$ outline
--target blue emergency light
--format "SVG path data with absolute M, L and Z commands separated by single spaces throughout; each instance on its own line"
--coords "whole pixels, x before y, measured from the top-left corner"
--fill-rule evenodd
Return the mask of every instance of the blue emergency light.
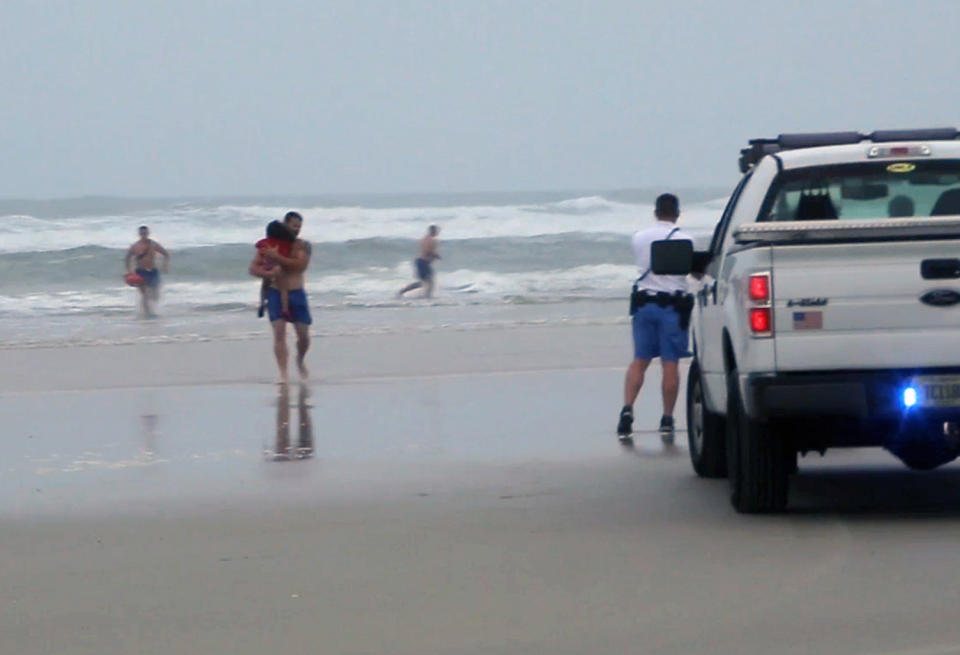
M 903 392 L 902 401 L 903 399 L 903 404 L 906 408 L 910 408 L 916 405 L 918 400 L 918 396 L 917 391 L 914 387 L 907 387 Z

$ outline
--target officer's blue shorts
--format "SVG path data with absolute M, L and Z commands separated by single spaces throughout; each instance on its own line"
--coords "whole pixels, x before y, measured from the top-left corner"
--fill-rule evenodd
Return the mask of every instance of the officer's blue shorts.
M 312 320 L 307 303 L 307 298 L 304 289 L 289 290 L 289 307 L 294 323 L 300 323 L 308 325 L 312 324 Z M 282 319 L 282 305 L 280 292 L 276 289 L 271 287 L 269 290 L 267 299 L 269 320 L 272 322 Z
M 678 312 L 672 307 L 662 307 L 653 302 L 648 302 L 637 310 L 632 319 L 632 327 L 634 346 L 634 359 L 650 360 L 658 356 L 664 361 L 679 361 L 679 359 L 691 355 L 688 351 L 688 331 L 680 328 Z

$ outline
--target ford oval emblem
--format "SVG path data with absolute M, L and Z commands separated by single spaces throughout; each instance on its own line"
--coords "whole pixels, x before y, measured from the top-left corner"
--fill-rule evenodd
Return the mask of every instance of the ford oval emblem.
M 921 302 L 928 305 L 940 307 L 947 306 L 951 306 L 960 303 L 960 293 L 951 289 L 936 289 L 928 292 L 920 297 Z

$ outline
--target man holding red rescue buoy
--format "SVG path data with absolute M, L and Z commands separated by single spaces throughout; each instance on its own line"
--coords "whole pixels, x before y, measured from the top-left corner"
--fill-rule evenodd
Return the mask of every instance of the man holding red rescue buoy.
M 169 269 L 170 254 L 163 246 L 149 238 L 149 229 L 146 225 L 138 228 L 139 240 L 130 246 L 126 254 L 125 265 L 127 272 L 125 279 L 130 286 L 135 286 L 140 290 L 142 314 L 145 318 L 154 318 L 153 305 L 159 299 L 160 278 L 155 259 L 158 254 L 163 257 L 162 271 L 166 273 Z

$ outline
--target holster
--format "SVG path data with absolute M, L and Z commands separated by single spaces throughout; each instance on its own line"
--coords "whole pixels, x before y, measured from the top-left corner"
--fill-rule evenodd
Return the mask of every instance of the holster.
M 640 307 L 647 303 L 646 295 L 639 291 L 637 283 L 634 282 L 630 296 L 629 315 L 633 316 Z
M 676 295 L 675 308 L 678 314 L 679 325 L 682 330 L 687 330 L 689 327 L 692 311 L 694 307 L 694 296 L 690 294 L 683 294 L 681 293 Z

